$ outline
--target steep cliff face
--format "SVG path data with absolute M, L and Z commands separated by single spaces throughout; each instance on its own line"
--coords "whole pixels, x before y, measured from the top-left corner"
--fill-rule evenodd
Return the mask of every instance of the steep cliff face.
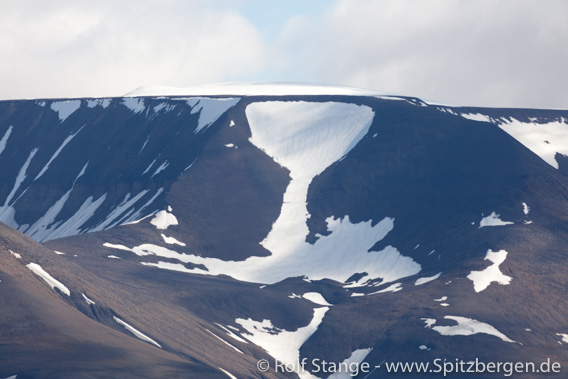
M 17 263 L 37 263 L 68 289 L 69 295 L 53 288 L 61 301 L 114 330 L 136 329 L 150 345 L 239 377 L 328 376 L 331 372 L 318 372 L 313 358 L 334 362 L 368 362 L 373 368 L 382 362 L 452 360 L 538 361 L 551 356 L 563 365 L 568 363 L 563 337 L 566 332 L 565 274 L 568 209 L 568 184 L 565 162 L 568 151 L 568 111 L 465 108 L 428 104 L 416 98 L 341 92 L 325 94 L 321 88 L 308 93 L 239 90 L 174 97 L 144 97 L 0 102 L 0 220 L 49 248 L 20 248 L 21 258 L 6 256 Z M 261 358 L 289 363 L 295 373 L 257 370 L 256 361 Z M 379 366 L 369 377 L 386 374 Z M 307 366 L 298 366 L 300 358 L 310 358 Z

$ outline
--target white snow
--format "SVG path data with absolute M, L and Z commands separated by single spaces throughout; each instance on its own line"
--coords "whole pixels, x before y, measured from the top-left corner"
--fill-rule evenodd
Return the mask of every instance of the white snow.
M 153 177 L 157 175 L 164 170 L 169 166 L 169 162 L 165 161 L 158 167 L 151 177 Z
M 231 379 L 236 379 L 238 378 L 227 371 L 223 369 L 220 367 L 217 368 L 222 371 L 224 373 Z
M 355 224 L 351 223 L 348 215 L 343 218 L 327 217 L 326 222 L 329 235 L 320 237 L 313 245 L 304 241 L 308 231 L 306 222 L 309 216 L 306 205 L 308 188 L 313 178 L 350 151 L 367 132 L 375 114 L 369 107 L 333 102 L 321 103 L 299 102 L 264 102 L 250 104 L 246 110 L 252 134 L 250 141 L 290 171 L 291 180 L 284 196 L 280 214 L 267 237 L 260 243 L 272 253 L 269 257 L 253 257 L 237 262 L 177 253 L 163 248 L 153 251 L 157 256 L 166 253 L 168 257 L 177 259 L 184 263 L 192 263 L 205 266 L 207 270 L 199 268 L 188 269 L 182 265 L 162 262 L 145 264 L 151 266 L 207 275 L 228 275 L 238 280 L 267 284 L 275 283 L 289 277 L 303 277 L 307 280 L 318 280 L 326 278 L 344 282 L 355 273 L 367 272 L 355 285 L 362 286 L 369 280 L 382 278 L 384 283 L 419 273 L 421 266 L 409 257 L 403 257 L 395 247 L 389 246 L 378 252 L 368 251 L 394 228 L 394 219 L 386 217 L 375 224 L 370 220 Z M 167 213 L 163 211 L 156 216 L 155 220 L 165 217 Z
M 142 174 L 143 175 L 144 175 L 149 171 L 156 161 L 156 159 L 154 159 L 145 170 Z M 143 149 L 145 145 L 141 148 Z
M 67 144 L 82 130 L 84 126 L 78 130 L 78 131 L 73 134 L 69 135 L 62 143 L 49 160 L 40 172 L 35 178 L 34 181 L 38 179 L 46 172 L 50 165 L 53 161 L 60 153 Z
M 215 122 L 218 118 L 240 101 L 240 98 L 214 98 L 199 97 L 187 99 L 188 106 L 192 107 L 191 114 L 199 113 L 198 125 L 195 131 L 196 134 L 205 129 Z
M 497 123 L 498 126 L 540 157 L 546 162 L 552 166 L 558 169 L 558 163 L 554 156 L 558 153 L 568 156 L 568 129 L 567 120 L 563 119 L 543 124 L 522 122 L 512 118 L 507 119 L 501 119 L 502 122 Z
M 315 292 L 310 292 L 302 294 L 302 297 L 318 305 L 328 306 L 332 306 L 332 304 L 328 303 L 324 297 L 319 293 Z
M 54 239 L 53 234 L 58 235 L 57 229 L 60 225 L 61 221 L 55 221 L 57 217 L 63 208 L 74 188 L 76 182 L 85 172 L 88 165 L 88 161 L 77 176 L 72 184 L 71 188 L 47 210 L 45 214 L 40 218 L 31 226 L 25 231 L 26 234 L 37 241 L 43 242 L 49 239 Z
M 446 316 L 443 318 L 457 322 L 457 325 L 449 326 L 431 326 L 436 323 L 436 319 L 425 319 L 426 326 L 436 331 L 442 335 L 449 336 L 454 336 L 458 335 L 467 336 L 481 333 L 495 336 L 506 342 L 513 343 L 515 342 L 489 324 L 465 317 L 453 316 Z
M 257 96 L 261 95 L 272 96 L 301 95 L 341 95 L 364 96 L 398 96 L 394 94 L 366 89 L 345 87 L 320 84 L 296 83 L 253 82 L 252 82 L 247 83 L 222 83 L 191 87 L 187 88 L 165 87 L 145 87 L 139 88 L 125 95 L 126 96 L 201 96 L 224 95 L 249 96 Z
M 244 354 L 241 350 L 237 348 L 228 342 L 226 341 L 222 338 L 218 336 L 214 333 L 209 330 L 210 329 L 205 329 L 206 331 L 222 342 L 236 351 L 242 354 Z
M 186 244 L 182 242 L 179 241 L 173 237 L 170 237 L 166 236 L 162 233 L 161 235 L 165 243 L 169 244 L 173 244 L 181 246 L 186 246 Z
M 562 342 L 567 343 L 568 343 L 568 334 L 556 333 L 556 335 L 561 337 L 562 338 Z
M 100 106 L 104 108 L 105 109 L 110 105 L 111 99 L 107 99 L 109 98 L 105 99 L 95 99 L 87 100 L 87 107 L 89 108 L 93 108 L 97 106 Z
M 123 105 L 129 109 L 134 113 L 137 114 L 141 112 L 145 109 L 144 100 L 143 98 L 135 98 L 132 97 L 128 98 L 123 98 L 122 103 Z
M 429 277 L 425 277 L 417 279 L 415 283 L 415 286 L 423 285 L 424 284 L 439 278 L 442 273 L 443 272 L 439 272 L 439 273 L 433 276 Z
M 114 249 L 129 251 L 133 251 L 131 249 L 123 245 L 117 244 L 113 244 L 106 242 L 102 246 Z
M 114 255 L 108 255 L 107 258 L 114 259 L 123 259 L 119 257 Z
M 138 338 L 142 340 L 150 343 L 158 347 L 158 349 L 162 347 L 155 341 L 149 337 L 139 331 L 120 319 L 115 316 L 113 316 L 114 320 Z
M 40 148 L 34 148 L 30 153 L 27 159 L 24 164 L 21 168 L 19 172 L 15 181 L 14 186 L 6 199 L 5 203 L 3 208 L 14 204 L 9 204 L 15 194 L 26 177 L 27 175 L 27 170 L 31 161 L 39 149 Z M 0 209 L 0 211 L 2 210 L 4 209 Z
M 434 301 L 439 302 L 445 301 L 449 298 L 446 296 L 444 296 L 438 299 L 434 299 Z
M 388 287 L 378 291 L 370 293 L 367 295 L 372 295 L 381 293 L 392 292 L 398 292 L 402 290 L 403 288 L 401 284 L 402 283 L 394 283 Z
M 226 327 L 218 323 L 214 323 L 225 331 L 227 335 L 236 340 L 242 343 L 248 344 L 248 342 L 234 333 L 234 332 L 230 330 Z M 229 328 L 233 328 L 236 331 L 238 331 L 238 329 L 231 326 L 229 326 Z
M 82 295 L 84 299 L 88 305 L 95 305 L 95 302 L 87 297 L 83 292 Z
M 57 255 L 65 255 L 65 253 L 64 252 L 54 251 Z
M 435 323 L 436 325 L 436 319 L 430 318 L 420 318 L 426 323 L 425 328 L 431 328 Z
M 511 277 L 505 275 L 501 272 L 499 267 L 505 260 L 507 256 L 507 251 L 502 250 L 495 252 L 489 249 L 484 260 L 488 260 L 494 263 L 482 271 L 473 271 L 466 277 L 473 282 L 475 291 L 480 292 L 486 289 L 492 282 L 496 282 L 502 285 L 508 285 L 512 279 Z
M 478 113 L 463 113 L 459 115 L 465 118 L 476 121 L 485 122 L 491 122 L 491 118 L 489 116 Z
M 62 122 L 78 109 L 80 108 L 81 104 L 81 100 L 67 100 L 63 101 L 56 101 L 51 104 L 51 109 L 58 113 L 59 118 L 61 123 Z
M 431 350 L 425 345 L 420 345 L 419 348 L 421 350 Z
M 229 126 L 230 127 L 236 126 L 235 125 L 235 124 L 234 120 L 231 120 Z
M 8 251 L 12 254 L 11 255 L 18 259 L 21 259 L 22 258 L 20 254 L 18 253 L 16 253 L 11 250 Z
M 372 350 L 372 348 L 365 349 L 359 349 L 352 352 L 350 356 L 337 365 L 338 371 L 331 374 L 327 379 L 349 379 L 353 378 L 355 371 L 348 371 L 352 367 L 358 367 Z
M 225 144 L 225 147 L 231 148 L 235 146 L 234 145 L 233 143 L 228 143 L 230 144 Z
M 523 207 L 523 211 L 525 215 L 528 215 L 530 211 L 530 207 L 525 203 L 524 202 L 522 203 Z
M 447 307 L 450 305 L 447 303 L 441 303 L 440 306 Z
M 122 202 L 113 209 L 106 219 L 89 231 L 100 231 L 114 226 L 122 221 L 121 216 L 125 217 L 124 214 L 130 208 L 145 195 L 150 191 L 148 190 L 143 190 L 130 200 L 130 193 L 126 195 Z M 143 207 L 139 209 L 143 209 Z
M 303 374 L 300 370 L 301 367 L 299 363 L 300 356 L 299 349 L 317 329 L 329 308 L 323 307 L 314 309 L 314 314 L 312 320 L 307 326 L 298 328 L 296 331 L 289 331 L 281 329 L 275 327 L 270 320 L 265 319 L 261 322 L 250 319 L 243 319 L 239 318 L 234 321 L 243 327 L 248 333 L 242 335 L 251 342 L 264 349 L 270 355 L 277 360 L 287 365 L 293 365 L 297 374 L 303 379 Z
M 85 230 L 81 228 L 95 213 L 99 207 L 103 204 L 106 199 L 106 193 L 98 199 L 94 201 L 92 196 L 89 196 L 75 213 L 74 215 L 70 217 L 62 224 L 56 227 L 46 238 L 46 240 L 55 239 L 79 234 Z
M 176 217 L 171 212 L 170 214 L 167 210 L 163 210 L 158 212 L 155 216 L 150 222 L 153 225 L 158 229 L 165 230 L 170 226 L 173 225 L 178 225 L 178 221 Z
M 0 141 L 0 155 L 4 151 L 7 144 L 7 142 L 13 130 L 13 126 L 10 126 Z
M 479 228 L 490 226 L 501 226 L 505 225 L 514 224 L 513 222 L 503 221 L 500 219 L 500 215 L 495 213 L 496 212 L 492 212 L 489 216 L 484 217 L 481 219 Z
M 53 289 L 57 288 L 64 294 L 70 297 L 70 292 L 68 288 L 60 282 L 54 278 L 42 268 L 39 264 L 34 263 L 30 263 L 26 266 L 35 274 L 41 278 Z

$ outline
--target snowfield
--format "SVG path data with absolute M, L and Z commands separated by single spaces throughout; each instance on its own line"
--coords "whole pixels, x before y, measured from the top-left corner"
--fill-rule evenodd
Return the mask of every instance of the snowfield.
M 353 224 L 347 215 L 343 218 L 327 217 L 326 222 L 331 235 L 321 236 L 313 245 L 304 241 L 308 233 L 307 221 L 310 216 L 307 210 L 307 194 L 311 181 L 329 166 L 343 157 L 367 134 L 375 113 L 366 106 L 334 102 L 317 103 L 307 102 L 277 102 L 254 102 L 245 109 L 252 133 L 250 141 L 282 166 L 289 170 L 291 179 L 283 197 L 281 211 L 271 230 L 261 244 L 273 254 L 267 257 L 251 257 L 243 261 L 228 261 L 191 254 L 180 254 L 173 250 L 150 244 L 144 244 L 128 249 L 140 256 L 151 254 L 205 266 L 206 270 L 199 268 L 188 269 L 184 265 L 168 262 L 144 262 L 145 265 L 183 272 L 210 275 L 227 275 L 242 281 L 270 284 L 292 277 L 304 277 L 311 280 L 330 279 L 344 282 L 355 273 L 367 272 L 353 286 L 365 286 L 367 282 L 380 278 L 385 283 L 416 274 L 421 270 L 421 266 L 409 257 L 402 256 L 394 246 L 388 246 L 379 251 L 368 251 L 394 228 L 394 219 L 386 217 L 373 226 L 372 220 Z M 151 222 L 158 228 L 167 228 L 169 213 L 162 211 Z

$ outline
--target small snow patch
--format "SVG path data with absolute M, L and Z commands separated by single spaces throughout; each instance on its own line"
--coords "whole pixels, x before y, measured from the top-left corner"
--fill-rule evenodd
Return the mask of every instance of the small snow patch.
M 450 305 L 447 303 L 441 303 L 440 306 L 447 307 Z
M 65 253 L 63 252 L 55 251 L 54 250 L 55 254 L 60 255 L 65 255 Z
M 461 113 L 460 116 L 471 120 L 483 122 L 491 122 L 491 118 L 489 116 L 478 113 Z
M 430 348 L 429 348 L 425 345 L 420 345 L 419 348 L 421 350 L 430 350 Z
M 82 294 L 82 295 L 84 299 L 88 305 L 95 305 L 95 302 L 90 299 L 83 293 Z
M 122 102 L 123 105 L 129 109 L 134 113 L 137 114 L 143 111 L 145 107 L 144 104 L 144 99 L 142 98 L 124 98 Z
M 415 286 L 423 285 L 424 284 L 439 278 L 442 273 L 443 272 L 439 272 L 439 273 L 433 276 L 429 277 L 425 277 L 417 279 L 415 283 Z
M 169 244 L 173 244 L 181 246 L 186 246 L 186 244 L 182 242 L 179 241 L 173 237 L 168 237 L 166 236 L 162 233 L 161 235 L 165 243 Z
M 21 259 L 22 258 L 20 254 L 18 253 L 16 253 L 11 250 L 8 251 L 12 254 L 11 255 L 18 259 Z
M 437 302 L 446 301 L 448 297 L 446 296 L 444 296 L 438 299 L 435 299 L 433 300 Z
M 485 259 L 494 263 L 482 271 L 473 271 L 466 277 L 474 282 L 474 289 L 476 292 L 480 292 L 486 289 L 492 282 L 496 282 L 502 285 L 508 285 L 512 279 L 511 277 L 505 275 L 501 272 L 499 267 L 505 260 L 508 254 L 504 249 L 497 252 L 493 252 L 490 248 L 487 252 Z
M 522 203 L 523 207 L 523 211 L 525 215 L 528 215 L 530 211 L 530 207 L 525 203 L 524 202 Z
M 233 143 L 228 143 L 230 144 L 225 144 L 225 147 L 231 148 L 235 146 Z
M 171 213 L 165 210 L 159 211 L 156 215 L 150 222 L 153 225 L 158 229 L 165 230 L 170 226 L 173 225 L 178 225 L 178 221 L 176 217 Z
M 512 343 L 516 342 L 512 340 L 492 326 L 486 323 L 480 322 L 480 321 L 464 317 L 454 316 L 446 316 L 443 318 L 457 322 L 457 325 L 449 326 L 431 326 L 437 321 L 431 322 L 432 321 L 426 322 L 426 327 L 430 327 L 442 335 L 449 336 L 453 336 L 460 335 L 467 336 L 481 333 L 495 336 L 506 342 Z
M 26 266 L 35 274 L 41 278 L 53 289 L 57 288 L 63 293 L 70 297 L 70 292 L 68 288 L 60 282 L 54 278 L 48 273 L 39 265 L 35 263 L 31 263 Z
M 236 377 L 227 371 L 223 369 L 220 367 L 217 368 L 229 377 L 229 378 L 233 379 L 237 379 L 237 377 Z
M 562 342 L 567 343 L 568 343 L 568 334 L 556 333 L 556 335 L 561 337 L 562 338 Z
M 501 226 L 505 225 L 514 224 L 513 222 L 503 221 L 500 219 L 500 215 L 495 213 L 496 212 L 493 212 L 488 216 L 481 219 L 479 228 L 480 228 L 488 226 Z
M 236 351 L 242 354 L 244 354 L 242 351 L 231 344 L 215 334 L 216 333 L 211 332 L 209 329 L 205 329 L 206 331 L 222 342 Z
M 65 101 L 56 101 L 51 104 L 51 109 L 58 113 L 58 116 L 61 122 L 62 122 L 78 109 L 80 108 L 81 104 L 81 100 L 69 100 Z
M 158 349 L 162 347 L 155 341 L 149 337 L 139 331 L 120 319 L 113 315 L 113 319 L 138 338 L 142 340 L 152 344 L 158 347 Z
M 332 306 L 332 304 L 328 303 L 325 299 L 320 293 L 314 292 L 308 292 L 303 295 L 303 299 L 304 298 L 316 304 L 326 306 Z
M 114 255 L 108 255 L 107 258 L 114 259 L 123 259 L 119 257 Z

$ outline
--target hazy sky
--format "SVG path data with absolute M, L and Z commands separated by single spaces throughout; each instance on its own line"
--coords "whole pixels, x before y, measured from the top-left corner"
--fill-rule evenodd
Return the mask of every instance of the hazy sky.
M 464 105 L 568 108 L 568 0 L 284 0 L 1 0 L 0 5 L 0 99 L 51 97 L 119 96 L 141 86 L 162 85 L 183 87 L 216 82 L 253 81 L 313 82 L 366 88 Z

